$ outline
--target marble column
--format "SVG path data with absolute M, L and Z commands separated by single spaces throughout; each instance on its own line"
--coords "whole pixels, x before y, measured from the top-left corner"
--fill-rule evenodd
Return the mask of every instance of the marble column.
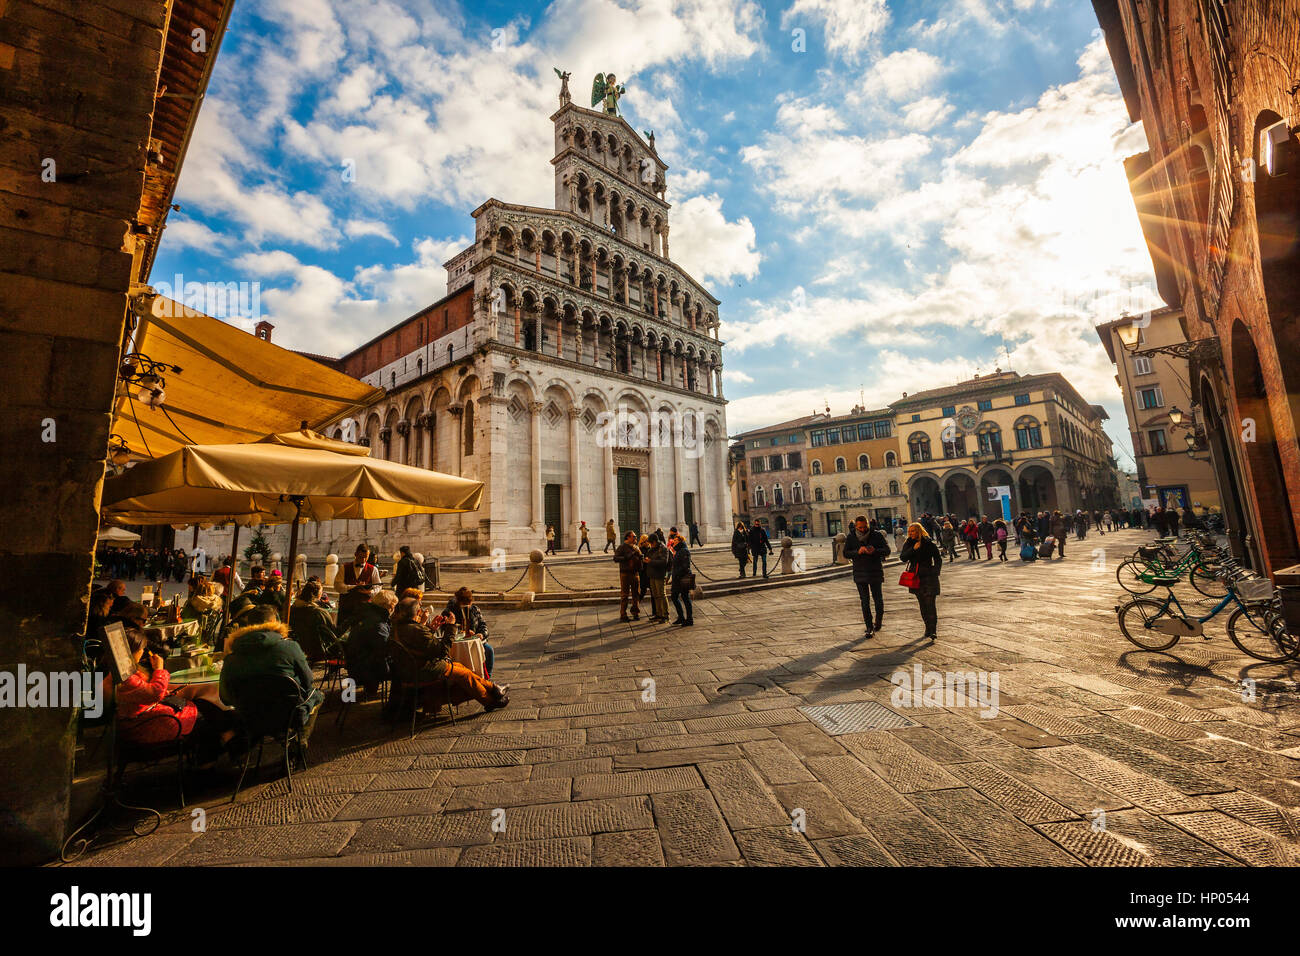
M 533 308 L 534 338 L 535 348 L 538 354 L 543 354 L 542 333 L 542 319 L 543 309 L 539 304 Z
M 520 347 L 521 343 L 522 326 L 521 319 L 521 307 L 517 302 L 514 311 L 514 343 L 516 348 Z
M 606 512 L 602 524 L 612 518 L 617 520 L 617 476 L 614 464 L 613 448 L 612 444 L 606 444 L 603 450 L 604 490 L 604 496 Z
M 535 530 L 540 530 L 544 524 L 543 495 L 541 480 L 541 414 L 543 406 L 542 402 L 534 401 L 529 404 L 531 429 L 530 433 L 531 503 L 532 523 Z
M 685 488 L 684 483 L 682 456 L 683 452 L 681 443 L 677 440 L 678 436 L 674 435 L 674 442 L 672 450 L 673 459 L 675 496 L 674 494 L 672 513 L 673 518 L 673 524 L 677 524 L 677 519 L 680 514 L 679 510 L 683 505 Z M 683 530 L 679 525 L 679 531 Z M 689 534 L 686 538 L 689 542 Z
M 669 258 L 669 251 L 668 238 L 669 228 L 666 222 L 662 228 L 661 240 L 662 250 L 662 256 L 665 260 Z
M 658 525 L 658 489 L 657 472 L 658 450 L 655 446 L 655 441 L 651 440 L 647 462 L 647 475 L 648 485 L 647 504 L 644 512 L 646 519 L 645 532 L 653 531 Z
M 580 436 L 582 431 L 581 422 L 582 409 L 578 407 L 568 409 L 569 425 L 569 457 L 571 501 L 567 524 L 576 528 L 579 521 L 583 519 L 581 513 L 581 469 Z

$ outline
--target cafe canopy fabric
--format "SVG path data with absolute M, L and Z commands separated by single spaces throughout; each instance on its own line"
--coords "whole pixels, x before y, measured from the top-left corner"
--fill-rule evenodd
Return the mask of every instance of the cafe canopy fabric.
M 125 547 L 141 541 L 141 535 L 119 527 L 110 527 L 103 530 L 97 535 L 98 544 L 114 547 Z
M 119 475 L 105 479 L 101 507 L 104 519 L 124 525 L 248 522 L 274 523 L 292 521 L 295 511 L 289 496 L 304 496 L 301 516 L 309 520 L 390 518 L 414 514 L 455 513 L 478 510 L 483 490 L 483 482 L 367 457 L 368 449 L 349 446 L 346 454 L 328 448 L 339 444 L 309 431 L 273 436 L 255 443 L 186 446 L 158 459 L 140 462 Z
M 160 296 L 153 300 L 152 313 L 141 318 L 129 350 L 153 360 L 182 368 L 180 372 L 164 371 L 166 397 L 161 408 L 150 408 L 138 399 L 139 386 L 127 386 L 116 400 L 112 433 L 124 439 L 134 457 L 158 458 L 189 444 L 212 445 L 255 441 L 266 435 L 298 428 L 304 421 L 314 429 L 375 403 L 385 392 L 295 352 L 276 346 L 239 328 Z

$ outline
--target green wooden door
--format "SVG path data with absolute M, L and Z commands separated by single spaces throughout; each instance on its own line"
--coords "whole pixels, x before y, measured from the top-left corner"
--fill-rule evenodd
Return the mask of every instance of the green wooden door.
M 555 545 L 557 549 L 563 549 L 563 532 L 564 526 L 562 518 L 562 486 L 558 484 L 545 484 L 544 489 L 544 517 L 545 523 L 553 528 L 555 533 Z
M 637 468 L 619 468 L 617 474 L 617 497 L 618 521 L 621 535 L 630 530 L 640 532 L 640 474 Z

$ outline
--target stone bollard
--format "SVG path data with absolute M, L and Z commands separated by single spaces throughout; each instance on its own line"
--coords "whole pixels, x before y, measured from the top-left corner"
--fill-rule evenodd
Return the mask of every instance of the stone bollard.
M 833 539 L 833 560 L 835 564 L 841 565 L 850 563 L 850 559 L 844 554 L 846 534 L 840 531 Z
M 307 569 L 307 559 L 306 555 L 302 553 L 298 553 L 295 557 L 292 581 L 296 581 L 299 587 L 305 584 L 308 576 Z
M 528 574 L 528 590 L 536 594 L 545 593 L 546 589 L 544 556 L 542 551 L 536 549 L 530 552 Z
M 792 539 L 788 536 L 783 536 L 780 541 L 781 551 L 779 558 L 780 568 L 782 574 L 793 574 L 794 556 L 793 558 Z
M 326 589 L 332 589 L 339 570 L 339 558 L 337 554 L 333 553 L 326 556 L 324 578 L 323 582 Z
M 275 552 L 270 555 L 270 564 L 268 571 L 282 570 L 281 565 L 282 556 L 280 552 Z
M 250 578 L 252 569 L 256 568 L 263 567 L 263 556 L 260 552 L 253 554 L 250 560 Z

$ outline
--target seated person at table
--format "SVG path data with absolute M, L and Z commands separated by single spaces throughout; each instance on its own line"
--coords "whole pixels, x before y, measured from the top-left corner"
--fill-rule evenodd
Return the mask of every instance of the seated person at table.
M 488 629 L 479 608 L 473 603 L 473 591 L 467 587 L 461 587 L 454 594 L 443 611 L 443 616 L 454 620 L 458 630 L 463 630 L 470 636 L 478 635 L 483 641 L 485 672 L 490 678 L 494 665 L 494 650 L 488 642 Z
M 408 587 L 397 593 L 400 601 L 409 598 L 413 598 L 419 603 L 423 601 L 424 592 L 417 588 L 412 587 Z
M 214 584 L 202 576 L 195 576 L 191 581 L 191 591 L 189 597 L 182 610 L 181 616 L 183 620 L 197 619 L 202 620 L 207 614 L 221 610 L 222 604 L 221 599 L 216 593 Z
M 111 673 L 103 679 L 105 696 L 116 695 L 119 731 L 124 741 L 137 745 L 159 744 L 175 740 L 178 727 L 176 722 L 160 715 L 172 715 L 178 720 L 181 737 L 192 737 L 199 763 L 208 763 L 216 759 L 223 745 L 228 744 L 234 736 L 234 717 L 214 700 L 216 686 L 210 683 L 169 687 L 170 675 L 164 665 L 163 658 L 147 649 L 146 635 L 140 628 L 127 628 L 126 637 L 136 669 L 124 682 L 114 687 Z
M 398 678 L 407 683 L 434 682 L 433 686 L 423 689 L 422 707 L 438 706 L 447 697 L 453 705 L 476 699 L 488 711 L 507 706 L 509 701 L 505 688 L 483 679 L 464 666 L 447 658 L 455 625 L 448 620 L 441 628 L 442 633 L 436 634 L 419 620 L 420 610 L 418 602 L 408 598 L 399 603 L 392 616 L 392 637 L 394 665 Z M 445 619 L 435 619 L 440 625 Z
M 253 568 L 253 573 L 248 587 L 244 589 L 238 597 L 231 599 L 230 612 L 232 620 L 238 617 L 250 608 L 261 603 L 266 584 L 262 568 Z
M 309 580 L 303 587 L 290 609 L 290 635 L 302 648 L 309 662 L 317 662 L 333 656 L 333 649 L 339 640 L 332 616 L 318 604 L 322 589 L 319 580 Z
M 324 592 L 324 587 L 320 577 L 316 574 L 308 578 L 308 582 L 317 584 L 319 587 L 319 596 L 315 599 L 315 603 L 319 606 L 328 610 L 333 610 L 332 603 L 329 598 Z
M 119 615 L 126 606 L 132 602 L 126 595 L 126 590 L 125 583 L 119 579 L 113 579 L 105 587 L 113 596 L 113 603 L 110 611 L 110 615 Z
M 243 626 L 232 632 L 220 677 L 220 696 L 222 701 L 238 710 L 255 704 L 248 697 L 247 678 L 275 675 L 288 676 L 296 681 L 302 693 L 303 738 L 305 742 L 310 735 L 317 711 L 324 698 L 322 692 L 313 687 L 313 673 L 301 647 L 289 637 L 289 626 L 280 622 L 276 609 L 269 606 L 259 606 L 246 613 Z
M 100 630 L 111 621 L 111 609 L 115 599 L 115 595 L 105 587 L 92 592 L 89 603 L 89 611 L 85 637 L 98 639 L 102 637 Z
M 398 602 L 395 592 L 384 589 L 374 594 L 367 603 L 361 605 L 347 633 L 345 649 L 345 662 L 349 675 L 365 690 L 367 697 L 374 696 L 387 675 L 386 646 L 390 636 L 390 617 Z

